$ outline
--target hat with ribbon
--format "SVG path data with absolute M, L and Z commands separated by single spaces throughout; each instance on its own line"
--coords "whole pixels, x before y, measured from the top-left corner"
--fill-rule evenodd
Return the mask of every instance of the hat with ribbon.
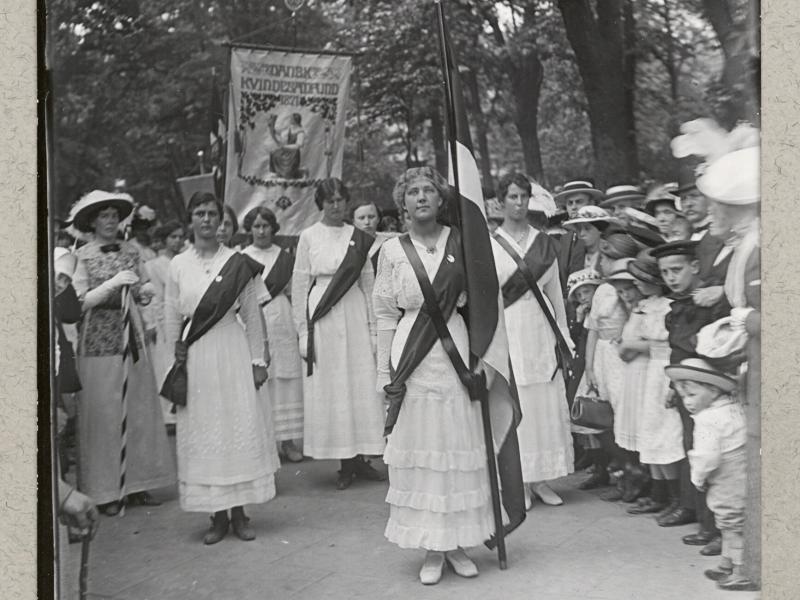
M 610 273 L 606 278 L 606 282 L 625 281 L 635 281 L 635 277 L 628 271 L 628 265 L 635 260 L 633 257 L 629 257 L 616 260 L 611 264 Z
M 585 180 L 573 180 L 565 183 L 556 194 L 554 198 L 557 203 L 561 204 L 565 203 L 567 198 L 571 195 L 576 194 L 584 194 L 588 195 L 591 201 L 594 202 L 603 197 L 603 192 L 595 187 L 592 182 Z
M 645 200 L 645 196 L 637 186 L 626 184 L 609 187 L 605 192 L 604 199 L 599 206 L 606 208 L 612 207 L 619 202 L 631 202 L 632 204 L 639 205 Z
M 678 205 L 680 200 L 677 194 L 678 188 L 678 183 L 666 183 L 668 184 L 659 185 L 653 188 L 648 194 L 645 201 L 644 210 L 648 213 L 654 215 L 656 205 L 663 203 L 668 204 L 673 210 L 678 211 Z
M 609 225 L 619 221 L 603 208 L 591 205 L 579 208 L 576 218 L 567 220 L 562 224 L 566 227 L 575 226 L 584 223 L 592 224 L 599 229 L 603 229 Z
M 600 253 L 614 260 L 636 257 L 641 248 L 634 238 L 629 235 L 625 229 L 618 225 L 613 225 L 605 230 L 602 234 L 599 246 Z
M 542 212 L 548 218 L 557 213 L 558 209 L 552 195 L 544 188 L 535 181 L 531 181 L 531 193 L 528 204 L 528 212 Z
M 679 240 L 657 246 L 650 251 L 650 254 L 657 259 L 669 256 L 675 256 L 679 255 L 688 256 L 692 258 L 696 258 L 696 249 L 699 242 L 691 240 Z
M 639 257 L 628 263 L 627 268 L 628 272 L 636 279 L 647 284 L 663 286 L 664 283 L 661 277 L 659 267 L 657 261 L 651 258 L 644 258 L 640 253 Z
M 83 196 L 72 207 L 67 222 L 71 223 L 76 229 L 84 233 L 92 231 L 91 218 L 98 212 L 110 207 L 116 208 L 119 214 L 119 220 L 121 221 L 129 216 L 133 210 L 134 206 L 133 198 L 128 193 L 110 192 L 95 190 Z
M 738 386 L 738 382 L 732 377 L 722 372 L 715 369 L 705 360 L 698 358 L 687 358 L 676 364 L 672 364 L 665 367 L 665 373 L 671 380 L 676 382 L 683 381 L 693 381 L 714 386 L 728 393 L 735 391 Z
M 569 275 L 567 282 L 567 299 L 571 298 L 574 292 L 581 287 L 588 285 L 597 286 L 601 285 L 603 282 L 602 276 L 593 268 L 586 268 L 574 272 Z

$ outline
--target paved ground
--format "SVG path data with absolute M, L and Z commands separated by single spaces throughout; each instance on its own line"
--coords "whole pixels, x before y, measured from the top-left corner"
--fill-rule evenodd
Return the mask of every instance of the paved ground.
M 91 549 L 89 588 L 91 600 L 223 600 L 276 599 L 283 600 L 417 598 L 465 600 L 475 599 L 600 600 L 712 600 L 718 598 L 755 599 L 757 593 L 722 592 L 703 576 L 703 570 L 714 566 L 719 559 L 702 557 L 696 548 L 681 544 L 681 536 L 694 530 L 694 525 L 677 528 L 659 528 L 651 517 L 626 515 L 623 504 L 610 504 L 599 499 L 596 493 L 574 489 L 583 474 L 563 478 L 552 485 L 566 500 L 561 508 L 536 504 L 523 525 L 508 538 L 509 569 L 499 571 L 494 553 L 482 547 L 469 551 L 481 571 L 477 579 L 465 580 L 448 571 L 437 586 L 423 587 L 416 578 L 424 553 L 399 549 L 382 538 L 388 509 L 384 502 L 386 484 L 358 482 L 342 493 L 334 489 L 336 462 L 308 461 L 295 465 L 285 463 L 277 479 L 279 496 L 266 505 L 247 508 L 259 537 L 248 544 L 230 535 L 216 546 L 204 547 L 201 540 L 208 523 L 204 515 L 185 513 L 179 509 L 174 490 L 158 490 L 164 506 L 131 508 L 123 518 L 104 517 Z M 79 545 L 71 545 L 66 567 L 77 570 Z

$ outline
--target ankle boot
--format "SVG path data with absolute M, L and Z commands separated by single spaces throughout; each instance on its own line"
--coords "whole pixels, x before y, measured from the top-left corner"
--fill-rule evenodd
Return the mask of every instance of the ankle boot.
M 341 469 L 339 470 L 336 485 L 337 490 L 344 490 L 348 488 L 356 477 L 356 471 L 354 462 L 355 458 L 349 459 L 341 459 Z
M 245 541 L 252 541 L 256 537 L 254 529 L 249 524 L 249 518 L 246 517 L 242 506 L 234 506 L 231 511 L 231 523 L 234 532 L 239 539 Z
M 227 511 L 223 510 L 224 511 L 217 511 L 211 519 L 212 525 L 208 532 L 205 535 L 203 539 L 204 544 L 209 545 L 215 544 L 222 540 L 227 534 L 229 527 L 229 519 Z

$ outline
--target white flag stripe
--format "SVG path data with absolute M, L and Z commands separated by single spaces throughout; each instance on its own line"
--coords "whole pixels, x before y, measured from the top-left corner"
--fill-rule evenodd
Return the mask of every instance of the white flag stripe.
M 479 208 L 484 220 L 486 220 L 485 206 L 484 206 L 481 182 L 477 164 L 470 150 L 456 140 L 457 155 L 459 174 L 459 187 L 461 195 L 471 201 Z M 452 187 L 455 184 L 451 152 L 448 148 L 448 182 Z

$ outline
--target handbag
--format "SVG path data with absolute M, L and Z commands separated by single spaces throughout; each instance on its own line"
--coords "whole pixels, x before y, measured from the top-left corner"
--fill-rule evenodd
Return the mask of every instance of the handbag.
M 610 403 L 599 398 L 599 393 L 596 387 L 591 386 L 586 395 L 576 396 L 573 402 L 570 413 L 571 421 L 576 425 L 589 428 L 605 430 L 613 428 L 613 411 Z M 592 393 L 593 391 L 595 395 L 588 395 Z

